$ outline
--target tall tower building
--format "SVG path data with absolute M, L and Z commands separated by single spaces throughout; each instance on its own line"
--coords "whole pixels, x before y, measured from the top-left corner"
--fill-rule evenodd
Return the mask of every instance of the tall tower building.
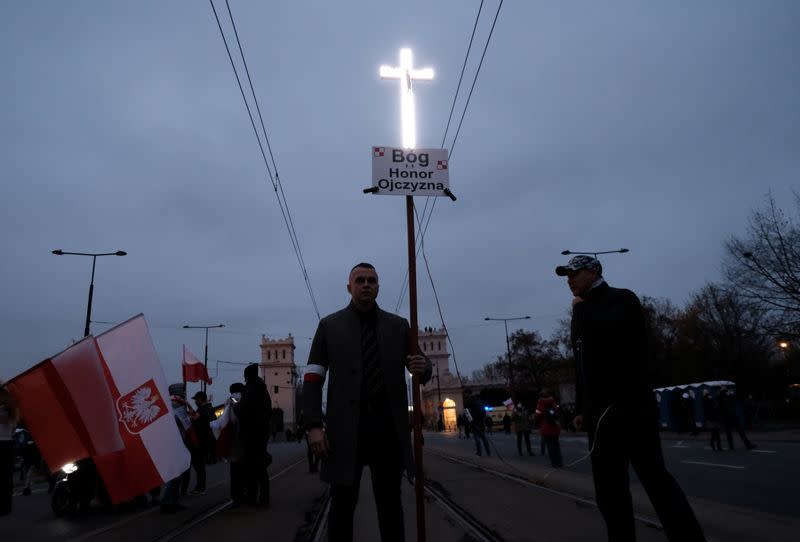
M 297 416 L 296 411 L 296 386 L 297 370 L 294 359 L 294 353 L 295 349 L 294 338 L 291 333 L 285 338 L 272 340 L 263 335 L 260 346 L 261 350 L 261 362 L 259 366 L 261 376 L 265 382 L 272 401 L 272 409 L 279 409 L 283 410 L 283 421 L 284 429 L 290 429 L 295 433 Z
M 430 359 L 433 367 L 432 378 L 426 385 L 421 387 L 422 413 L 429 428 L 433 428 L 435 423 L 441 418 L 445 430 L 456 430 L 456 416 L 463 411 L 463 390 L 460 382 L 456 375 L 450 372 L 449 361 L 450 356 L 447 346 L 447 333 L 444 328 L 436 329 L 428 326 L 419 331 L 418 342 L 422 353 Z

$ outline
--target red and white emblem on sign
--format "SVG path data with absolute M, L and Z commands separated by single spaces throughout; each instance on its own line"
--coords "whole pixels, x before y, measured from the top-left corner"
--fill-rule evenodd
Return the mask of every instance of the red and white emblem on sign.
M 162 416 L 168 413 L 168 408 L 160 394 L 153 379 L 151 379 L 127 394 L 119 397 L 116 404 L 120 419 L 130 434 L 137 434 Z
M 448 161 L 446 160 L 441 160 L 437 161 L 437 169 L 440 170 L 447 170 L 448 168 Z
M 374 147 L 373 150 L 373 156 L 376 157 L 383 157 L 385 153 L 385 148 L 381 147 Z

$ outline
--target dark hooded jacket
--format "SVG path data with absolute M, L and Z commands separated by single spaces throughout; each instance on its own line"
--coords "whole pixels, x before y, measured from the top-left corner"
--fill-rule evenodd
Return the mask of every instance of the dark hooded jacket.
M 571 339 L 576 362 L 576 413 L 596 420 L 610 405 L 614 405 L 617 415 L 628 417 L 657 416 L 655 398 L 648 381 L 646 325 L 641 305 L 636 295 L 631 290 L 614 288 L 603 282 L 582 296 L 584 301 L 574 305 L 571 324 Z
M 240 401 L 234 405 L 234 412 L 239 422 L 239 434 L 243 450 L 265 450 L 270 435 L 271 401 L 266 385 L 261 377 L 246 373 L 246 384 Z

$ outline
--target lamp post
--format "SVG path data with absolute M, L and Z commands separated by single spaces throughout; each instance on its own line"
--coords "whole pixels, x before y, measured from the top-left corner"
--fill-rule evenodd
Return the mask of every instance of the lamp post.
M 596 259 L 598 254 L 605 254 L 618 253 L 623 254 L 629 252 L 629 249 L 625 248 L 620 249 L 607 251 L 572 251 L 568 249 L 561 252 L 562 255 L 592 255 Z
M 50 252 L 55 255 L 71 255 L 88 256 L 92 257 L 92 270 L 89 291 L 84 336 L 88 336 L 90 334 L 91 312 L 93 296 L 94 278 L 95 274 L 96 260 L 97 256 L 123 256 L 127 255 L 127 252 L 121 250 L 109 253 L 89 253 L 67 252 L 60 249 L 57 249 Z
M 226 326 L 223 324 L 218 324 L 216 325 L 205 326 L 185 325 L 182 327 L 185 329 L 205 329 L 204 361 L 204 365 L 207 373 L 208 361 L 208 330 L 214 328 L 222 328 Z M 203 381 L 202 386 L 202 390 L 205 394 L 206 390 L 206 383 L 207 382 Z
M 484 317 L 484 321 L 502 321 L 504 322 L 507 347 L 508 365 L 508 382 L 509 392 L 511 392 L 513 383 L 512 367 L 510 346 L 507 321 L 523 320 L 530 319 L 529 315 L 521 317 L 503 318 Z

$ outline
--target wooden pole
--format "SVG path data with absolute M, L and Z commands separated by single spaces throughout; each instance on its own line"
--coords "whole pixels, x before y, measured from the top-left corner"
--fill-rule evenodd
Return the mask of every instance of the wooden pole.
M 425 542 L 426 538 L 424 499 L 424 484 L 425 480 L 423 466 L 422 448 L 420 384 L 418 375 L 413 375 L 412 380 L 413 423 L 415 468 L 416 472 L 415 481 L 416 510 L 417 524 L 417 542 Z M 412 196 L 406 196 L 406 205 L 408 240 L 409 297 L 410 317 L 409 351 L 411 355 L 418 354 L 418 326 L 417 303 L 416 276 L 415 238 L 414 215 L 414 205 Z

